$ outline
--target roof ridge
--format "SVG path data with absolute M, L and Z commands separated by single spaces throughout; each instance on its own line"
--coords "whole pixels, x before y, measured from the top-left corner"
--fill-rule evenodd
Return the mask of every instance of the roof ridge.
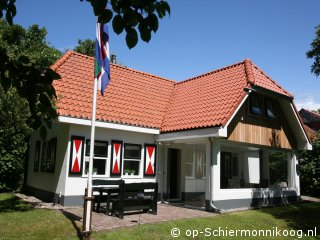
M 50 68 L 55 71 L 74 53 L 75 52 L 68 50 L 70 51 L 68 51 L 58 60 L 52 65 L 51 66 Z
M 291 97 L 294 98 L 293 94 L 292 94 L 284 89 L 285 88 L 280 87 L 282 86 L 280 85 L 267 74 L 257 66 L 253 63 L 252 62 L 252 66 L 256 68 L 257 70 L 271 81 L 278 87 L 286 93 Z
M 128 67 L 126 67 L 116 64 L 110 64 L 114 67 L 120 68 L 128 70 L 132 72 L 134 72 L 148 76 L 153 77 L 155 77 L 162 80 L 173 82 L 174 84 L 178 83 L 174 80 L 173 80 L 166 78 L 158 76 L 154 74 L 152 74 L 138 70 Z
M 250 59 L 246 59 L 242 62 L 244 63 L 244 67 L 247 78 L 247 82 L 253 85 L 255 84 L 255 81 L 252 69 L 252 61 Z
M 310 111 L 306 109 L 303 108 L 299 111 L 304 111 L 310 113 L 311 115 L 315 115 L 314 116 L 319 118 L 320 116 L 320 114 L 315 112 Z
M 181 84 L 186 82 L 200 78 L 213 74 L 219 72 L 235 67 L 244 63 L 242 60 L 241 62 L 240 62 L 226 66 L 222 68 L 216 69 L 212 71 L 190 78 L 187 79 L 179 82 L 177 82 L 177 84 Z
M 60 66 L 72 55 L 76 55 L 90 59 L 94 60 L 96 58 L 89 56 L 70 50 L 51 67 L 56 67 L 56 68 L 52 70 L 55 70 Z M 175 83 L 177 81 L 166 78 L 158 76 L 157 75 L 148 73 L 138 70 L 129 67 L 125 67 L 117 64 L 109 63 L 114 67 L 116 67 L 124 69 L 129 70 L 132 72 L 135 72 L 149 76 L 158 78 L 164 80 L 169 81 Z

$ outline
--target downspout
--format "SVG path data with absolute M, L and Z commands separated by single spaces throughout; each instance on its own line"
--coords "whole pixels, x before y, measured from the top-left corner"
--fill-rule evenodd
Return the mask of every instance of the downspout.
M 213 175 L 213 169 L 212 164 L 213 166 L 213 142 L 212 138 L 209 137 L 210 145 L 210 182 L 209 180 L 210 188 L 210 206 L 213 210 L 215 212 L 221 213 L 221 210 L 214 205 L 213 202 L 213 192 L 214 188 L 212 183 L 214 173 Z

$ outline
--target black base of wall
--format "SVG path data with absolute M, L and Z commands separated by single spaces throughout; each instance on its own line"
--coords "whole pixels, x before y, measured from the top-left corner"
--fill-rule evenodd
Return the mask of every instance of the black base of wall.
M 214 201 L 213 204 L 217 209 L 213 209 L 210 204 L 210 201 L 208 200 L 205 201 L 205 209 L 208 211 L 223 210 L 227 210 L 241 208 L 257 208 L 271 206 L 281 205 L 300 202 L 299 201 L 301 200 L 300 196 L 288 196 L 284 197 L 280 197 L 264 198 L 240 199 L 224 200 Z
M 55 194 L 55 193 L 40 189 L 29 186 L 26 186 L 25 188 L 25 192 L 26 194 L 34 196 L 38 198 L 44 202 L 49 202 L 58 203 L 59 199 L 59 198 L 58 194 Z
M 66 196 L 62 195 L 59 198 L 59 194 L 36 188 L 30 186 L 26 186 L 25 192 L 26 194 L 34 196 L 41 200 L 45 202 L 51 202 L 49 203 L 59 204 L 63 206 L 83 206 L 84 202 L 83 195 L 70 196 Z

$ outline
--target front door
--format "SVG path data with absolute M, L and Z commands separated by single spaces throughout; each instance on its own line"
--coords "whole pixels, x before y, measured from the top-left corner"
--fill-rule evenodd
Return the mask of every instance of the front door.
M 178 200 L 181 198 L 180 189 L 181 169 L 181 150 L 177 149 L 170 148 L 168 149 L 167 174 L 167 192 L 166 196 L 167 200 Z

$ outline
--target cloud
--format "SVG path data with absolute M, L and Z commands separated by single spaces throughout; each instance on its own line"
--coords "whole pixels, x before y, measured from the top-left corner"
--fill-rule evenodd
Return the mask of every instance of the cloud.
M 320 109 L 320 102 L 318 102 L 312 97 L 308 97 L 304 99 L 302 99 L 300 98 L 295 101 L 295 105 L 296 105 L 298 110 L 300 110 L 302 108 L 309 110 L 315 110 Z

